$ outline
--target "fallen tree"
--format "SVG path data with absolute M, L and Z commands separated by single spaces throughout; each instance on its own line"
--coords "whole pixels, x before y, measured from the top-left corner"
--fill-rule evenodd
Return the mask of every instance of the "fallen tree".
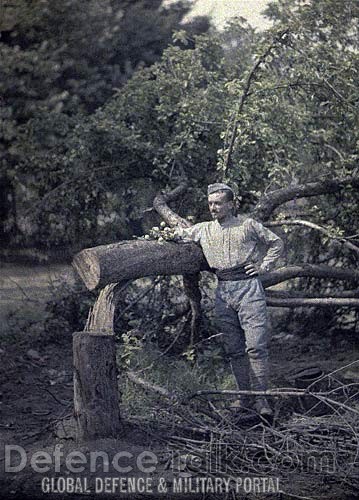
M 122 241 L 117 243 L 86 249 L 77 254 L 72 263 L 89 290 L 99 289 L 112 283 L 148 276 L 181 274 L 191 276 L 184 280 L 190 296 L 192 296 L 191 308 L 193 314 L 198 315 L 198 305 L 200 297 L 196 291 L 199 271 L 210 270 L 200 247 L 193 243 L 180 242 L 136 240 L 134 241 Z M 258 202 L 253 211 L 253 216 L 260 215 L 262 220 L 268 220 L 269 215 L 281 204 L 296 198 L 336 192 L 348 184 L 355 185 L 358 181 L 357 177 L 341 179 L 325 180 L 276 190 L 263 196 Z M 332 280 L 341 280 L 355 284 L 359 283 L 359 271 L 355 269 L 347 269 L 340 267 L 308 264 L 280 268 L 262 276 L 262 281 L 265 288 L 275 285 L 287 280 L 302 277 Z M 357 306 L 356 296 L 344 297 L 333 294 L 330 298 L 310 297 L 306 300 L 305 294 L 299 298 L 272 298 L 268 303 L 273 306 L 282 306 L 287 307 L 320 305 L 325 306 Z M 179 216 L 168 206 L 168 202 L 175 200 L 187 189 L 187 182 L 182 182 L 179 186 L 167 194 L 159 194 L 154 201 L 153 207 L 170 226 L 190 226 L 189 222 Z M 276 225 L 270 221 L 267 225 Z M 355 244 L 351 243 L 352 247 L 357 248 Z

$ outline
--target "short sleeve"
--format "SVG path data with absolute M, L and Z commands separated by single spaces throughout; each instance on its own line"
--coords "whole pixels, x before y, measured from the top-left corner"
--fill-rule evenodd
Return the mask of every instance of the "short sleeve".
M 194 225 L 187 228 L 183 228 L 179 227 L 175 229 L 175 234 L 185 241 L 194 241 L 192 242 L 200 243 L 202 231 L 202 229 L 203 224 L 199 223 Z

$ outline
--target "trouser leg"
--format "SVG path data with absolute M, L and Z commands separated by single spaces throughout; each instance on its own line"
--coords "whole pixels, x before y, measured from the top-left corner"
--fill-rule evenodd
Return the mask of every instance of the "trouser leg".
M 246 347 L 246 351 L 248 355 L 250 368 L 251 389 L 257 391 L 264 391 L 268 389 L 269 366 L 268 359 L 268 333 L 269 335 L 267 308 L 263 288 L 259 279 L 252 279 L 247 282 L 247 290 L 237 305 L 240 324 L 244 332 Z M 258 407 L 267 407 L 269 408 L 265 398 L 261 397 L 256 397 Z
M 222 335 L 222 343 L 226 356 L 230 363 L 233 374 L 237 384 L 238 390 L 247 390 L 250 388 L 249 379 L 249 363 L 248 356 L 245 349 L 245 343 L 244 334 L 239 322 L 237 311 L 235 311 L 219 293 L 217 293 L 215 309 L 216 317 L 216 325 L 218 330 Z M 243 405 L 247 404 L 249 398 L 243 397 L 238 398 Z
M 268 340 L 268 320 L 266 304 L 264 293 L 261 283 L 258 279 L 250 279 L 245 283 L 246 289 L 239 301 L 236 308 L 238 312 L 238 316 L 241 327 L 244 331 L 245 343 L 250 365 L 250 374 L 252 390 L 266 390 L 268 385 L 268 350 L 267 346 Z

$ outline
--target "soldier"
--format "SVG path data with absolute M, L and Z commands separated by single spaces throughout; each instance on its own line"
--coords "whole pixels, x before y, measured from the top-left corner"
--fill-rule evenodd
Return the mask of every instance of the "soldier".
M 176 232 L 182 237 L 200 244 L 209 265 L 214 271 L 218 279 L 215 304 L 216 322 L 219 331 L 222 335 L 224 348 L 232 369 L 239 390 L 265 391 L 268 387 L 268 321 L 265 295 L 260 278 L 261 274 L 270 271 L 283 251 L 283 242 L 278 236 L 253 219 L 240 215 L 234 217 L 234 191 L 225 183 L 216 183 L 208 186 L 208 204 L 213 221 L 196 224 L 189 228 L 180 229 Z M 272 416 L 272 410 L 264 396 L 256 396 L 254 406 L 261 417 L 268 418 Z M 232 407 L 239 409 L 248 407 L 249 398 L 241 395 Z

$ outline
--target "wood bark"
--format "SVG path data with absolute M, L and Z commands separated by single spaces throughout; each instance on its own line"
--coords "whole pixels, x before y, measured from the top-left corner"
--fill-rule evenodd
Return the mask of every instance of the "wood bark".
M 324 298 L 322 299 L 331 298 L 352 298 L 359 299 L 359 289 L 339 291 L 334 293 L 330 292 L 318 293 L 308 292 L 304 293 L 299 291 L 294 291 L 276 290 L 270 289 L 267 293 L 267 297 L 280 299 L 281 298 L 287 299 L 290 298 L 297 298 L 301 299 L 306 298 Z
M 202 270 L 209 270 L 201 249 L 195 243 L 175 243 L 169 242 L 159 243 L 155 241 L 129 241 L 116 244 L 106 245 L 84 250 L 75 257 L 73 264 L 87 286 L 91 290 L 99 287 L 103 287 L 110 283 L 147 276 L 179 274 L 192 273 L 197 273 Z M 313 277 L 317 278 L 343 280 L 351 282 L 359 282 L 359 271 L 322 265 L 305 264 L 301 266 L 289 266 L 273 271 L 262 276 L 263 285 L 267 287 L 298 277 Z M 84 262 L 91 263 L 86 274 Z
M 76 332 L 73 337 L 74 373 L 74 411 L 77 428 L 77 440 L 88 440 L 100 438 L 118 437 L 122 431 L 119 408 L 115 348 L 114 336 L 96 332 Z
M 293 298 L 278 298 L 274 297 L 266 296 L 266 302 L 268 306 L 275 307 L 286 307 L 290 308 L 301 307 L 359 307 L 359 298 L 336 298 L 332 297 L 324 298 L 323 297 L 309 298 L 304 297 L 300 298 L 299 297 Z
M 179 184 L 179 186 L 168 193 L 164 194 L 161 193 L 156 195 L 153 202 L 153 207 L 156 211 L 168 225 L 174 227 L 174 226 L 187 227 L 191 226 L 191 223 L 185 219 L 181 217 L 171 209 L 168 205 L 168 203 L 176 199 L 187 190 L 188 184 L 186 179 Z
M 257 204 L 252 214 L 253 218 L 264 221 L 268 220 L 270 216 L 276 208 L 282 204 L 295 199 L 316 196 L 324 194 L 333 194 L 339 192 L 344 188 L 350 185 L 355 187 L 359 187 L 359 178 L 355 177 L 347 177 L 345 178 L 329 179 L 303 184 L 295 185 L 272 191 L 262 197 Z
M 200 273 L 189 274 L 187 273 L 183 275 L 183 280 L 184 290 L 189 300 L 191 311 L 191 334 L 190 345 L 193 345 L 199 331 L 200 326 L 201 322 L 201 292 L 199 287 Z
M 146 276 L 163 275 L 172 275 L 188 273 L 196 273 L 201 270 L 208 269 L 204 256 L 200 247 L 193 243 L 182 243 L 166 242 L 160 243 L 156 241 L 134 240 L 136 241 L 127 241 L 86 249 L 77 254 L 73 260 L 73 266 L 80 276 L 89 290 L 103 287 L 109 284 L 125 280 L 131 280 Z
M 318 294 L 310 293 L 303 294 L 303 292 L 270 290 L 266 293 L 266 299 L 267 305 L 274 307 L 312 307 L 316 306 L 321 307 L 359 307 L 359 289 L 349 290 L 339 292 Z
M 355 283 L 359 283 L 359 271 L 357 270 L 334 267 L 323 265 L 305 264 L 303 265 L 296 265 L 284 267 L 263 275 L 261 279 L 264 287 L 269 287 L 290 279 L 301 277 L 312 277 L 322 279 L 330 279 L 341 280 Z
M 199 271 L 202 267 L 195 272 L 193 272 L 189 269 L 184 269 L 183 278 L 183 285 L 185 293 L 189 301 L 191 312 L 191 323 L 190 327 L 191 333 L 191 337 L 190 344 L 192 345 L 199 332 L 202 314 L 201 313 L 201 294 L 199 286 L 200 275 Z M 192 225 L 188 220 L 182 218 L 169 207 L 168 203 L 176 199 L 187 190 L 188 184 L 187 180 L 183 180 L 178 187 L 166 194 L 158 194 L 153 201 L 153 207 L 168 225 L 174 227 L 189 227 Z M 202 252 L 203 265 L 207 266 L 206 260 Z

